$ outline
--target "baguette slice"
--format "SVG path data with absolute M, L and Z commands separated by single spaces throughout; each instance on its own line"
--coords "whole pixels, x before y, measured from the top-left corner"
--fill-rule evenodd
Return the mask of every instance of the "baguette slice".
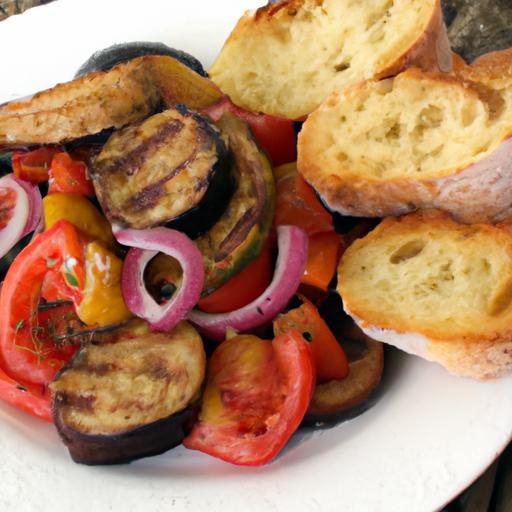
M 308 118 L 299 136 L 298 168 L 308 182 L 313 185 L 330 208 L 345 215 L 369 217 L 397 216 L 419 209 L 435 208 L 450 212 L 460 221 L 471 222 L 500 221 L 512 215 L 512 203 L 509 192 L 512 186 L 512 88 L 508 79 L 495 67 L 492 81 L 487 67 L 472 68 L 461 64 L 455 76 L 439 73 L 431 73 L 412 68 L 392 79 L 359 83 L 341 92 L 333 93 L 325 103 Z
M 416 212 L 400 218 L 388 218 L 365 237 L 354 242 L 344 254 L 338 270 L 338 291 L 342 297 L 345 310 L 370 338 L 393 345 L 405 351 L 439 363 L 455 374 L 480 379 L 499 377 L 512 368 L 512 231 L 509 225 L 467 224 L 458 223 L 445 213 L 434 211 Z
M 300 118 L 310 113 L 333 91 L 363 79 L 390 77 L 413 64 L 426 69 L 449 71 L 453 62 L 441 11 L 439 0 L 376 0 L 369 2 L 350 0 L 285 0 L 275 3 L 270 3 L 254 12 L 248 11 L 238 22 L 210 71 L 211 77 L 234 103 L 247 109 L 294 119 Z

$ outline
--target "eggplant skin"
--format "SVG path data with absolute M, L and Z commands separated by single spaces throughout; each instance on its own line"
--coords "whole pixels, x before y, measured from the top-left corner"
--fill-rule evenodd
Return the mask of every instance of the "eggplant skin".
M 206 118 L 182 105 L 177 106 L 152 116 L 141 123 L 127 127 L 113 134 L 93 162 L 91 175 L 97 196 L 102 208 L 110 222 L 125 228 L 143 229 L 179 221 L 186 232 L 186 215 L 195 213 L 197 225 L 197 210 L 213 200 L 219 203 L 209 216 L 203 216 L 207 225 L 211 225 L 214 212 L 219 216 L 222 212 L 232 188 L 230 177 L 230 159 L 227 145 L 218 129 Z M 207 193 L 210 187 L 217 189 L 213 198 Z M 192 231 L 200 231 L 200 227 L 194 225 Z
M 68 448 L 71 457 L 75 462 L 88 465 L 108 465 L 128 463 L 138 459 L 161 454 L 179 445 L 189 432 L 192 418 L 196 415 L 195 404 L 179 412 L 151 424 L 134 429 L 122 434 L 109 436 L 84 434 L 74 429 L 64 422 L 61 415 L 54 413 L 54 421 L 63 442 Z
M 125 463 L 138 458 L 159 454 L 181 443 L 195 414 L 205 374 L 206 359 L 201 338 L 190 324 L 182 321 L 171 333 L 153 333 L 142 320 L 134 320 L 120 328 L 94 336 L 59 373 L 55 381 L 51 384 L 53 417 L 58 433 L 76 462 L 93 465 Z
M 107 71 L 116 65 L 138 57 L 150 55 L 158 55 L 169 56 L 179 61 L 203 77 L 209 77 L 198 59 L 184 51 L 172 48 L 162 43 L 141 41 L 137 41 L 131 42 L 116 44 L 100 50 L 91 55 L 87 61 L 81 65 L 74 78 L 77 78 L 90 73 L 98 71 Z

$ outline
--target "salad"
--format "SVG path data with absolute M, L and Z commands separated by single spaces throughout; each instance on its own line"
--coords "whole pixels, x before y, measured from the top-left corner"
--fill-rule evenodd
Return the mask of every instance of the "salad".
M 335 288 L 337 263 L 345 247 L 372 225 L 331 216 L 295 167 L 297 123 L 287 120 L 238 109 L 208 78 L 197 59 L 159 44 L 118 45 L 98 53 L 80 68 L 78 78 L 26 101 L 0 106 L 3 119 L 39 104 L 45 105 L 29 124 L 15 123 L 0 141 L 0 325 L 0 399 L 43 420 L 53 422 L 74 461 L 89 464 L 119 463 L 161 453 L 180 443 L 237 465 L 261 465 L 273 459 L 301 424 L 323 425 L 347 419 L 368 407 L 382 376 L 383 346 L 365 337 L 344 315 Z M 103 106 L 109 80 L 124 80 L 127 96 Z M 64 94 L 80 94 L 88 87 L 84 102 L 65 107 Z M 56 110 L 65 121 L 56 128 L 50 117 Z M 141 70 L 151 83 L 137 83 Z

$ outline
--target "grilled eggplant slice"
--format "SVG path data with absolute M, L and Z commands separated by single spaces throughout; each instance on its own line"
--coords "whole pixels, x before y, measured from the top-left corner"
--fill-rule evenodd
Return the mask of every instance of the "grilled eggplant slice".
M 162 105 L 171 107 L 181 102 L 194 109 L 200 110 L 212 105 L 222 98 L 222 93 L 213 82 L 195 72 L 177 60 L 168 56 L 148 55 L 118 65 L 107 71 L 89 74 L 38 93 L 32 97 L 0 105 L 0 146 L 17 147 L 22 145 L 62 143 L 96 134 L 112 128 L 119 128 L 140 121 L 161 110 Z
M 349 361 L 349 376 L 342 380 L 334 380 L 316 385 L 308 410 L 302 424 L 307 426 L 328 427 L 353 418 L 363 413 L 375 404 L 378 400 L 380 395 L 379 391 L 384 365 L 384 355 L 383 344 L 367 337 L 343 311 L 341 299 L 338 294 L 332 293 L 320 308 L 320 312 L 337 338 L 341 343 Z
M 205 287 L 203 295 L 208 295 L 246 267 L 259 254 L 272 226 L 275 207 L 275 184 L 271 166 L 267 158 L 256 144 L 246 123 L 226 112 L 217 124 L 228 143 L 233 158 L 232 173 L 236 183 L 233 195 L 224 213 L 211 229 L 196 241 L 204 257 L 205 263 Z
M 275 186 L 273 174 L 269 161 L 256 145 L 246 124 L 231 114 L 226 113 L 217 125 L 228 142 L 232 157 L 232 175 L 235 181 L 235 190 L 224 212 L 210 230 L 195 241 L 203 254 L 205 266 L 205 285 L 203 296 L 208 295 L 244 268 L 259 254 L 272 226 L 275 206 Z M 176 260 L 161 253 L 149 263 L 146 275 L 146 281 L 157 298 L 162 287 L 168 284 L 178 287 L 181 279 L 181 269 Z
M 138 57 L 149 55 L 162 55 L 172 57 L 204 77 L 208 76 L 199 60 L 186 52 L 172 48 L 162 43 L 142 41 L 116 44 L 95 52 L 86 62 L 81 65 L 75 76 L 75 78 L 97 71 L 105 71 L 110 69 L 116 65 Z
M 190 324 L 182 322 L 171 333 L 153 333 L 143 321 L 135 320 L 120 328 L 94 336 L 90 343 L 86 344 L 60 373 L 51 385 L 53 418 L 59 433 L 74 461 L 86 464 L 107 464 L 122 463 L 143 457 L 159 454 L 177 445 L 182 441 L 198 400 L 205 373 L 205 355 L 201 338 Z
M 113 134 L 95 160 L 91 172 L 96 193 L 103 210 L 110 221 L 124 228 L 142 229 L 164 224 L 181 229 L 191 236 L 196 236 L 210 227 L 223 211 L 232 190 L 228 149 L 218 129 L 204 117 L 179 105 L 151 117 L 139 124 L 130 126 Z

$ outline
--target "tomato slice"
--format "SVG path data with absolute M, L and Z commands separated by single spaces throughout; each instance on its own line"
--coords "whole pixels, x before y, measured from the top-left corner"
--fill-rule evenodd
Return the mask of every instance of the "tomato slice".
M 52 147 L 43 147 L 36 150 L 28 152 L 15 152 L 12 156 L 12 165 L 15 176 L 20 179 L 36 184 L 48 181 L 49 177 L 48 172 L 54 155 L 61 151 L 60 148 Z
M 49 391 L 41 386 L 37 386 L 20 383 L 10 377 L 0 368 L 0 399 L 21 410 L 34 416 L 52 423 L 51 404 L 51 396 Z
M 41 287 L 45 275 L 50 271 L 60 271 L 63 275 L 69 290 L 68 298 L 78 305 L 81 299 L 85 281 L 85 274 L 83 248 L 77 231 L 73 225 L 67 221 L 63 220 L 54 225 L 51 229 L 37 236 L 16 258 L 8 270 L 0 294 L 0 323 L 2 327 L 0 334 L 0 362 L 2 367 L 12 378 L 36 384 L 47 384 L 52 381 L 56 373 L 70 358 L 69 350 L 63 350 L 60 344 L 52 342 L 51 338 L 39 337 L 38 308 Z
M 315 371 L 309 347 L 298 331 L 291 330 L 285 334 L 278 336 L 271 342 L 249 335 L 237 336 L 222 343 L 212 355 L 199 420 L 183 443 L 187 448 L 199 450 L 233 464 L 254 466 L 264 464 L 272 459 L 281 450 L 302 421 L 311 399 L 315 381 Z
M 295 329 L 303 333 L 303 336 L 310 338 L 310 346 L 312 351 L 316 369 L 317 383 L 327 382 L 333 380 L 341 380 L 347 377 L 349 370 L 349 366 L 347 358 L 343 349 L 326 323 L 321 317 L 316 307 L 306 298 L 301 295 L 302 305 L 286 313 L 279 316 L 274 322 L 274 332 L 276 335 L 287 332 L 291 329 Z
M 224 285 L 209 295 L 198 302 L 199 309 L 209 313 L 223 313 L 233 311 L 242 307 L 248 304 L 260 296 L 269 285 L 273 277 L 272 256 L 273 242 L 269 236 L 263 247 L 260 255 L 243 270 L 232 278 Z
M 70 155 L 65 152 L 58 153 L 53 157 L 49 171 L 49 193 L 61 192 L 66 193 L 78 194 L 91 197 L 95 194 L 92 182 L 88 177 L 87 172 L 87 165 L 82 161 L 72 159 Z
M 230 112 L 238 117 L 248 123 L 258 144 L 265 150 L 274 166 L 278 166 L 286 163 L 295 161 L 297 156 L 296 145 L 296 137 L 293 120 L 247 111 L 235 105 L 226 97 L 219 102 L 205 109 L 204 113 L 208 115 L 215 121 L 219 120 L 224 112 Z

